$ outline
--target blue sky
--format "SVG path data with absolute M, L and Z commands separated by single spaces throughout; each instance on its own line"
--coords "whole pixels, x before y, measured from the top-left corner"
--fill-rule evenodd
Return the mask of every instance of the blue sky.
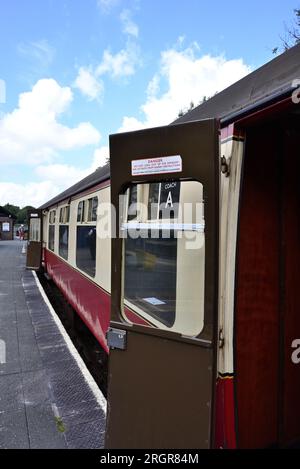
M 280 35 L 284 35 L 284 24 L 292 25 L 294 8 L 298 7 L 297 0 L 238 2 L 234 1 L 178 0 L 12 0 L 0 3 L 0 79 L 6 88 L 5 96 L 0 94 L 0 205 L 9 202 L 23 206 L 28 204 L 39 205 L 101 165 L 108 154 L 108 135 L 115 132 L 165 124 L 175 119 L 179 110 L 222 89 L 272 58 L 272 48 L 280 44 Z

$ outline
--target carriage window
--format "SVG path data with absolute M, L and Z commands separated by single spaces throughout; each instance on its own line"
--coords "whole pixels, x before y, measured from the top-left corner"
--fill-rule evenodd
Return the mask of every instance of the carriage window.
M 158 217 L 159 196 L 160 192 L 160 186 L 162 186 L 158 183 L 151 183 L 153 184 L 149 184 L 149 191 L 148 212 L 148 219 L 151 219 L 156 220 Z
M 49 229 L 48 244 L 48 248 L 52 251 L 54 251 L 55 233 L 55 225 L 49 225 Z
M 78 225 L 77 228 L 76 254 L 76 263 L 78 268 L 85 272 L 89 275 L 93 277 L 95 276 L 96 266 L 96 226 L 91 225 L 83 226 Z
M 128 220 L 132 220 L 136 218 L 137 216 L 137 185 L 135 185 L 130 187 L 129 194 L 128 213 Z
M 70 209 L 70 207 L 69 206 L 65 206 L 60 209 L 60 213 L 59 222 L 62 223 L 69 223 Z
M 31 241 L 40 242 L 40 231 L 41 221 L 38 217 L 38 219 L 34 219 L 32 217 L 30 221 L 30 225 L 29 240 Z
M 166 182 L 136 185 L 137 202 L 145 205 L 146 209 L 141 211 L 141 221 L 131 221 L 129 215 L 122 229 L 127 233 L 124 242 L 124 302 L 123 313 L 126 319 L 132 322 L 138 321 L 142 318 L 149 326 L 172 330 L 187 335 L 194 336 L 199 334 L 203 328 L 204 308 L 204 256 L 205 252 L 204 235 L 204 221 L 203 188 L 202 183 L 195 181 L 166 181 Z M 130 202 L 129 189 L 128 194 L 128 203 Z
M 60 216 L 59 221 L 60 219 L 59 234 L 59 255 L 65 259 L 67 260 L 68 258 L 68 254 L 69 232 L 69 226 L 66 224 L 69 223 L 70 212 L 70 208 L 69 206 L 65 206 L 60 209 Z
M 88 221 L 96 221 L 97 219 L 97 213 L 98 201 L 98 197 L 94 197 L 90 199 L 88 199 Z
M 59 255 L 62 257 L 67 260 L 68 258 L 68 250 L 69 230 L 69 226 L 67 225 L 60 225 L 59 228 Z
M 55 223 L 56 215 L 56 210 L 52 210 L 51 212 L 50 210 L 49 217 L 49 222 L 50 224 L 54 224 Z
M 175 321 L 176 266 L 177 256 L 177 242 L 172 232 L 169 239 L 162 239 L 162 232 L 161 237 L 156 239 L 126 239 L 125 256 L 125 298 L 140 310 L 144 311 L 153 318 L 157 320 L 167 327 L 173 326 Z
M 49 221 L 48 240 L 48 246 L 49 250 L 54 251 L 55 243 L 55 224 L 56 214 L 56 210 L 52 210 L 49 214 Z
M 77 222 L 82 222 L 84 219 L 84 201 L 80 201 L 78 205 L 77 216 Z
M 80 201 L 78 205 L 77 219 L 76 244 L 76 264 L 78 268 L 92 277 L 95 277 L 96 269 L 96 226 L 98 202 L 98 197 L 93 197 L 84 201 Z

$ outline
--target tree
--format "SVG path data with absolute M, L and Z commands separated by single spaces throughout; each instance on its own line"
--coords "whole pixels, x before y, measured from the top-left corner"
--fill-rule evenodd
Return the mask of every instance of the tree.
M 294 9 L 295 17 L 293 26 L 289 28 L 286 27 L 286 31 L 287 37 L 284 39 L 282 39 L 283 43 L 284 50 L 286 50 L 295 45 L 300 43 L 300 9 Z
M 300 9 L 294 9 L 294 11 L 295 17 L 292 25 L 290 26 L 286 26 L 285 24 L 285 37 L 280 37 L 282 43 L 282 47 L 283 51 L 285 51 L 294 46 L 300 43 Z M 273 54 L 277 54 L 278 52 L 281 48 L 277 46 L 272 50 Z
M 31 206 L 26 206 L 21 209 L 19 206 L 17 206 L 7 203 L 7 204 L 2 207 L 11 215 L 11 216 L 15 218 L 17 224 L 25 224 L 27 221 L 27 214 L 29 210 L 35 210 L 35 208 Z
M 180 109 L 177 116 L 178 118 L 183 116 L 194 109 L 195 107 L 195 105 L 193 101 L 191 101 L 189 107 L 185 109 Z M 202 104 L 211 98 L 212 96 L 207 97 L 207 96 L 204 95 L 201 100 L 200 100 L 198 104 Z M 214 96 L 219 93 L 217 92 L 215 92 Z
M 8 203 L 4 205 L 3 208 L 5 208 L 12 216 L 17 217 L 18 212 L 19 214 L 20 208 L 19 206 L 16 206 Z
M 17 215 L 16 223 L 25 224 L 27 221 L 27 214 L 28 210 L 35 210 L 35 208 L 31 206 L 25 206 L 24 208 L 20 209 Z

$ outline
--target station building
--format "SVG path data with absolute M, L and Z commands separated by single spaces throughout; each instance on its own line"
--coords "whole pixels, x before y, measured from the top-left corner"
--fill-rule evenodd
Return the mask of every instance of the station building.
M 13 231 L 15 219 L 15 217 L 9 213 L 6 209 L 1 206 L 0 207 L 0 240 L 13 240 Z

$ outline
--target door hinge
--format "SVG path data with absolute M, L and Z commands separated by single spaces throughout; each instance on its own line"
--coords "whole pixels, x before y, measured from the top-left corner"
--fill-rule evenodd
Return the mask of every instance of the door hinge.
M 225 339 L 224 338 L 223 329 L 220 329 L 219 332 L 219 348 L 223 348 L 224 346 Z
M 223 155 L 221 158 L 221 173 L 225 175 L 227 178 L 230 174 L 230 165 L 231 159 L 230 157 L 226 159 L 227 158 Z

